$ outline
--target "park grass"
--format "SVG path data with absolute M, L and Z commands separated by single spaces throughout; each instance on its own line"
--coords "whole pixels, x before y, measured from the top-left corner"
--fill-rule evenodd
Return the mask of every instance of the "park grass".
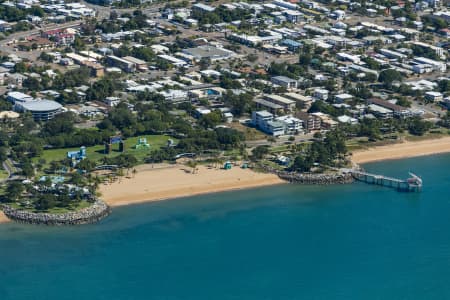
M 16 173 L 17 172 L 17 168 L 12 164 L 10 160 L 5 160 L 5 164 L 8 165 L 9 169 L 12 173 Z
M 418 136 L 409 134 L 405 135 L 405 139 L 412 142 L 419 141 L 435 139 L 441 138 L 449 135 L 449 133 L 447 129 L 441 128 L 439 129 L 435 129 L 431 130 L 425 134 L 421 136 Z
M 43 213 L 60 214 L 77 211 L 88 207 L 92 205 L 92 203 L 85 201 L 81 201 L 74 204 L 76 205 L 73 204 L 69 207 L 66 208 L 62 207 L 53 207 L 46 211 L 39 211 L 37 210 L 33 207 L 27 207 L 18 203 L 12 203 L 7 205 L 9 205 L 13 208 L 31 212 L 38 213 Z
M 7 179 L 9 174 L 8 173 L 6 170 L 2 169 L 0 169 L 0 181 Z
M 233 122 L 227 125 L 230 127 L 244 134 L 245 140 L 247 141 L 260 140 L 267 139 L 268 135 L 265 134 L 261 131 L 251 127 L 246 126 L 238 122 Z
M 125 144 L 125 153 L 134 155 L 141 164 L 144 161 L 152 151 L 159 149 L 164 146 L 166 146 L 169 139 L 176 141 L 175 139 L 165 135 L 147 135 L 142 137 L 146 137 L 151 148 L 145 149 L 146 148 L 136 149 L 133 147 L 137 144 L 139 137 L 134 137 L 124 140 Z M 34 159 L 34 163 L 36 163 L 43 158 L 45 161 L 44 168 L 48 168 L 51 161 L 59 161 L 65 159 L 68 151 L 78 151 L 79 147 L 74 148 L 70 148 L 52 149 L 44 150 L 42 154 Z M 106 156 L 110 158 L 115 157 L 121 154 L 118 150 L 118 145 L 113 145 L 113 149 L 111 153 L 107 155 L 104 154 L 104 145 L 97 145 L 95 146 L 86 147 L 87 158 L 94 161 L 99 161 Z

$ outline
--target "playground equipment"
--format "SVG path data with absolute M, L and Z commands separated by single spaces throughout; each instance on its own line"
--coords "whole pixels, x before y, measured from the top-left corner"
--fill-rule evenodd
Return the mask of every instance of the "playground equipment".
M 225 162 L 225 163 L 223 167 L 225 170 L 230 170 L 232 167 L 232 163 L 229 161 Z
M 65 177 L 63 176 L 41 176 L 39 180 L 40 182 L 44 182 L 47 181 L 48 178 L 52 184 L 60 184 L 64 183 L 65 179 Z
M 124 152 L 125 150 L 125 144 L 121 136 L 111 136 L 108 143 L 105 143 L 105 147 L 104 152 L 106 154 L 110 154 L 112 151 L 112 145 L 115 144 L 119 144 L 119 152 Z
M 67 158 L 71 159 L 72 161 L 76 161 L 78 162 L 83 159 L 87 157 L 86 152 L 86 147 L 83 146 L 79 148 L 81 149 L 77 151 L 68 151 L 67 154 Z
M 137 143 L 134 147 L 136 148 L 134 149 L 140 149 L 144 148 L 145 149 L 149 149 L 150 147 L 150 145 L 148 143 L 146 138 L 144 136 L 143 138 L 139 138 Z

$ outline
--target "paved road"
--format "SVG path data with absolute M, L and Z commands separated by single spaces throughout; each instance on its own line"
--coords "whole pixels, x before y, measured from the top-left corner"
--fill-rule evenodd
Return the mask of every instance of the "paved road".
M 37 28 L 32 30 L 19 32 L 14 33 L 8 36 L 6 39 L 2 40 L 2 45 L 5 45 L 12 41 L 21 39 L 31 35 L 37 34 L 41 31 L 46 31 L 50 30 L 67 28 L 79 26 L 83 21 L 82 20 L 78 20 L 76 21 L 69 22 L 62 24 L 52 24 L 48 26 L 45 26 L 41 28 Z
M 259 140 L 247 141 L 245 143 L 249 148 L 253 148 L 259 146 L 280 146 L 284 145 L 288 143 L 290 144 L 294 144 L 312 141 L 313 139 L 313 134 L 302 134 L 304 135 L 299 135 L 295 136 L 295 140 L 293 141 L 289 141 L 289 136 L 283 136 L 276 138 L 275 142 L 270 142 L 266 139 Z

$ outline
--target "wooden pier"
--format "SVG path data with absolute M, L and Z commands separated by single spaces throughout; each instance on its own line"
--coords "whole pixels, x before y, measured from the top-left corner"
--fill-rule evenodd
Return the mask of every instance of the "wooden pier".
M 369 184 L 374 184 L 394 188 L 400 191 L 416 192 L 421 191 L 422 185 L 422 179 L 418 176 L 409 172 L 410 178 L 404 180 L 386 176 L 375 174 L 370 173 L 362 171 L 352 170 L 348 170 L 356 180 L 368 183 Z

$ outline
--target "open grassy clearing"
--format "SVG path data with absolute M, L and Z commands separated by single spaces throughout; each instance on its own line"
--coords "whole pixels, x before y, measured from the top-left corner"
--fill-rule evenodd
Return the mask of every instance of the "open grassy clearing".
M 166 146 L 169 139 L 176 141 L 175 139 L 165 135 L 149 135 L 145 136 L 140 136 L 147 138 L 147 143 L 151 144 L 149 149 L 144 148 L 135 149 L 135 145 L 137 144 L 139 137 L 133 137 L 125 140 L 125 153 L 133 154 L 138 160 L 139 162 L 143 162 L 146 157 L 153 151 L 159 149 L 164 146 Z M 57 161 L 65 159 L 68 151 L 76 151 L 80 149 L 79 148 L 65 148 L 44 150 L 42 154 L 38 157 L 34 158 L 34 162 L 36 163 L 43 159 L 45 160 L 44 168 L 48 167 L 51 161 Z M 113 145 L 113 149 L 111 153 L 107 155 L 104 154 L 104 145 L 99 145 L 88 147 L 86 148 L 87 158 L 94 161 L 99 161 L 105 157 L 114 157 L 122 154 L 118 150 L 119 145 Z

